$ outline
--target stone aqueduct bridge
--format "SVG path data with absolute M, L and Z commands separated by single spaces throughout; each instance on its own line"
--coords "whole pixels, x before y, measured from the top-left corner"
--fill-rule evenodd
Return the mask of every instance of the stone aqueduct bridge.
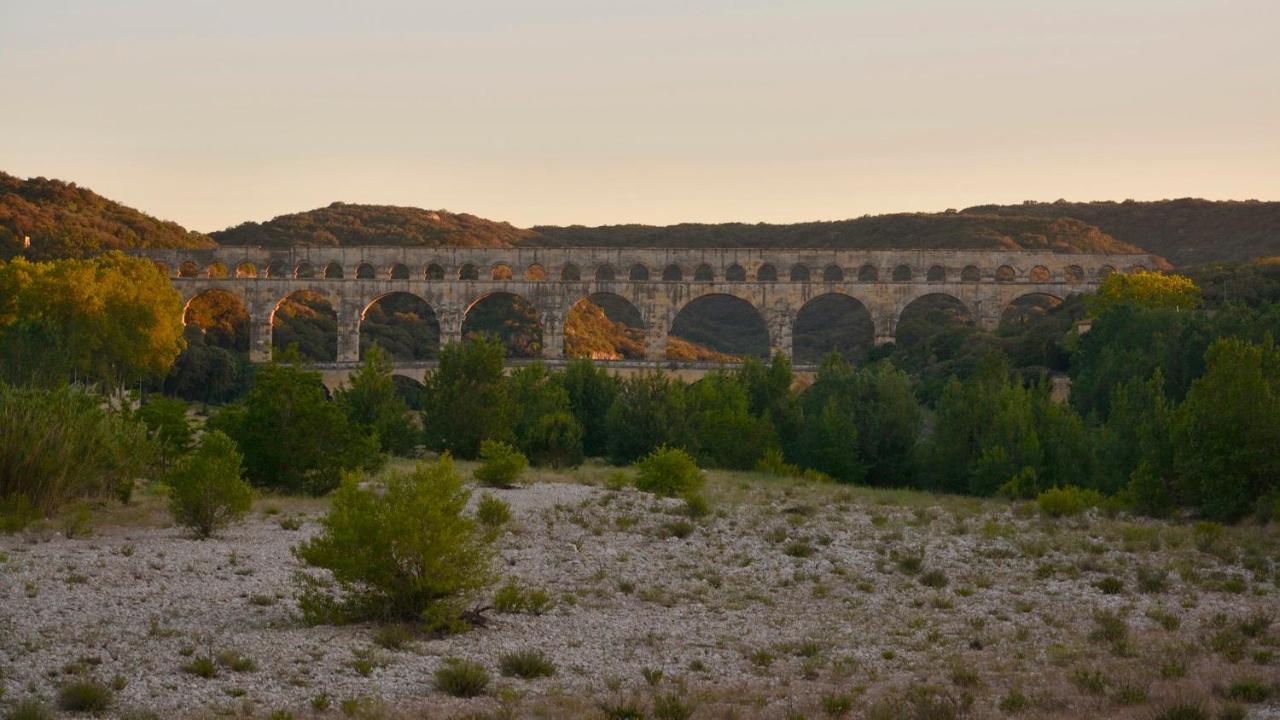
M 158 249 L 135 251 L 159 264 L 187 302 L 206 290 L 224 290 L 241 298 L 250 316 L 251 360 L 264 361 L 270 357 L 272 320 L 278 305 L 291 293 L 307 290 L 326 295 L 337 313 L 339 364 L 358 362 L 360 322 L 371 304 L 392 293 L 410 293 L 423 299 L 435 311 L 443 343 L 461 340 L 465 315 L 478 301 L 500 292 L 522 297 L 538 311 L 543 329 L 543 358 L 553 361 L 563 357 L 565 318 L 575 303 L 595 293 L 610 293 L 631 302 L 643 320 L 647 362 L 665 362 L 667 334 L 677 314 L 692 301 L 710 295 L 730 295 L 752 304 L 768 329 L 771 351 L 791 354 L 793 326 L 801 309 L 812 299 L 832 292 L 854 298 L 870 312 L 876 344 L 892 342 L 899 318 L 910 302 L 937 293 L 958 299 L 982 328 L 994 329 L 1011 302 L 1028 295 L 1048 295 L 1058 299 L 1094 290 L 1108 273 L 1157 267 L 1160 260 L 1150 255 L 1100 255 L 1013 251 L 873 251 L 800 249 L 475 248 L 363 247 L 297 247 L 286 249 L 235 247 L 196 250 Z

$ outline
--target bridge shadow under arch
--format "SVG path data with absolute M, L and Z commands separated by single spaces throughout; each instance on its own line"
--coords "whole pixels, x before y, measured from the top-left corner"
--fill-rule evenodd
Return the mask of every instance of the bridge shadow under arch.
M 815 297 L 806 302 L 797 313 L 793 329 L 793 361 L 799 364 L 816 364 L 829 352 L 835 351 L 854 363 L 863 361 L 874 344 L 874 323 L 869 311 L 863 303 L 854 297 L 840 293 L 827 293 Z
M 486 294 L 473 301 L 466 311 L 462 326 L 462 335 L 464 340 L 485 335 L 497 337 L 503 344 L 507 358 L 540 358 L 543 342 L 543 328 L 538 312 L 525 298 L 510 292 L 498 291 Z
M 403 362 L 428 360 L 437 356 L 440 344 L 440 325 L 434 309 L 421 297 L 407 292 L 392 292 L 377 298 L 366 307 L 362 313 L 359 330 L 359 351 L 362 358 L 369 347 L 376 343 L 393 360 Z
M 250 317 L 244 300 L 237 294 L 221 289 L 207 289 L 191 297 L 185 305 L 183 312 L 183 325 L 200 329 L 206 344 L 237 352 L 248 352 L 250 342 Z
M 895 335 L 895 341 L 899 346 L 910 347 L 922 344 L 938 334 L 952 330 L 974 326 L 977 322 L 968 306 L 961 300 L 951 295 L 943 293 L 929 293 L 913 300 L 902 311 L 898 319 Z
M 645 328 L 640 311 L 628 300 L 617 294 L 605 292 L 597 292 L 577 301 L 567 313 L 564 334 L 564 356 L 568 358 L 584 357 L 599 360 L 641 360 L 645 358 Z
M 321 362 L 331 362 L 337 360 L 337 314 L 330 299 L 325 294 L 312 290 L 303 289 L 292 292 L 280 299 L 271 315 L 271 339 L 273 351 L 282 351 L 291 345 L 296 345 L 301 356 L 305 359 Z
M 675 316 L 668 334 L 666 353 L 667 359 L 681 361 L 732 362 L 744 357 L 768 358 L 770 351 L 770 341 L 766 323 L 757 308 L 748 301 L 732 295 L 716 293 L 701 296 L 688 302 Z
M 1000 330 L 1006 330 L 1027 325 L 1061 306 L 1064 301 L 1061 297 L 1048 293 L 1037 292 L 1021 295 L 1012 301 L 1003 309 L 1000 320 Z

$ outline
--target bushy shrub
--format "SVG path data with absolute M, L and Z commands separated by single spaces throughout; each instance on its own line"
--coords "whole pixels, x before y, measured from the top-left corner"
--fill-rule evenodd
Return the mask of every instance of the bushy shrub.
M 5 720 L 53 720 L 53 714 L 46 705 L 36 698 L 28 697 L 12 705 L 5 716 Z
M 243 454 L 246 478 L 255 486 L 320 495 L 333 490 L 338 484 L 344 470 L 375 470 L 383 463 L 377 436 L 365 427 L 352 423 L 337 404 L 326 399 L 319 373 L 304 369 L 295 355 L 282 362 L 263 365 L 257 370 L 252 388 L 240 404 L 229 406 L 210 420 L 208 428 L 223 431 L 235 441 Z
M 637 472 L 635 483 L 637 489 L 666 497 L 687 497 L 699 495 L 706 479 L 691 455 L 682 449 L 663 446 L 655 450 L 636 464 Z
M 544 677 L 549 677 L 555 674 L 555 666 L 542 651 L 531 649 L 524 649 L 503 655 L 500 659 L 500 671 L 505 676 L 526 679 L 534 679 Z
M 166 480 L 172 489 L 169 507 L 177 524 L 189 528 L 200 538 L 205 538 L 243 517 L 252 505 L 252 490 L 242 477 L 242 457 L 234 442 L 222 432 L 214 430 L 206 434 L 195 452 L 179 460 L 166 476 Z
M 485 439 L 480 446 L 480 465 L 474 472 L 475 479 L 485 486 L 502 488 L 511 487 L 527 467 L 528 462 L 524 455 L 512 446 L 504 442 Z
M 420 433 L 411 420 L 409 409 L 403 399 L 397 394 L 393 377 L 391 360 L 376 342 L 364 351 L 360 368 L 350 376 L 348 384 L 338 389 L 333 398 L 352 423 L 365 429 L 367 433 L 375 434 L 383 451 L 398 455 L 408 455 L 417 443 Z
M 481 696 L 486 690 L 490 680 L 489 674 L 482 665 L 473 661 L 454 658 L 445 659 L 444 664 L 435 672 L 436 688 L 453 697 L 466 698 Z
M 137 417 L 142 421 L 159 450 L 159 459 L 161 466 L 167 468 L 170 462 L 189 450 L 193 441 L 193 431 L 186 415 L 188 405 L 184 400 L 152 394 L 136 413 Z
M 477 506 L 476 517 L 483 524 L 492 528 L 497 528 L 509 522 L 511 517 L 511 511 L 508 503 L 486 492 L 482 494 Z
M 541 615 L 551 608 L 552 602 L 546 591 L 538 588 L 530 588 L 522 587 L 515 579 L 511 579 L 500 588 L 495 595 L 493 606 L 498 612 L 509 613 L 525 613 L 535 615 Z
M 126 499 L 135 479 L 147 466 L 156 453 L 143 425 L 108 409 L 101 397 L 80 389 L 65 386 L 50 390 L 21 388 L 0 385 L 0 501 L 14 509 L 26 508 L 50 515 L 68 501 L 79 498 L 113 495 Z
M 302 591 L 299 603 L 306 619 L 312 622 L 340 622 L 370 620 L 408 620 L 421 622 L 430 631 L 452 631 L 466 628 L 461 618 L 463 606 L 472 593 L 488 584 L 489 549 L 474 520 L 464 513 L 469 494 L 447 453 L 438 462 L 418 465 L 412 473 L 388 472 L 377 487 L 362 487 L 362 476 L 347 474 L 334 497 L 330 511 L 321 520 L 322 533 L 294 548 L 293 553 L 307 564 L 332 572 L 333 583 L 303 573 L 298 576 Z
M 58 705 L 60 709 L 71 712 L 102 712 L 108 710 L 113 700 L 113 694 L 109 687 L 92 680 L 77 680 L 64 685 L 60 688 L 58 698 Z
M 1092 507 L 1100 507 L 1105 502 L 1105 498 L 1097 491 L 1071 486 L 1049 488 L 1042 492 L 1035 498 L 1041 514 L 1051 517 L 1075 516 Z

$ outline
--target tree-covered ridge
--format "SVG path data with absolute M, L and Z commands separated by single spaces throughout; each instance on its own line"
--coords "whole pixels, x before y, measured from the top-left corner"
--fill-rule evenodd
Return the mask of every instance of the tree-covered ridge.
M 534 234 L 506 223 L 489 220 L 470 214 L 399 206 L 335 203 L 326 207 L 283 215 L 262 223 L 248 222 L 211 234 L 221 245 L 279 247 L 298 245 L 321 246 L 357 246 L 380 245 L 442 247 L 501 247 L 519 244 Z
M 856 249 L 903 249 L 1036 250 L 1069 253 L 1136 253 L 1142 249 L 1118 240 L 1081 221 L 1063 218 L 1019 217 L 996 214 L 987 215 L 950 213 L 909 213 L 868 216 L 847 220 L 782 224 L 755 223 L 683 224 L 669 226 L 617 225 L 596 227 L 574 226 L 534 226 L 536 244 L 547 246 L 734 247 L 782 247 Z
M 1050 218 L 1072 218 L 1096 227 L 1102 232 L 1161 256 L 1180 266 L 1219 261 L 1242 261 L 1261 256 L 1280 255 L 1280 202 L 1246 201 L 1215 201 L 1193 198 L 1183 198 L 1147 202 L 1131 201 L 1068 202 L 1061 200 L 1051 203 L 1031 202 L 1010 206 L 986 205 L 967 208 L 960 214 L 982 216 L 1001 215 Z
M 34 260 L 84 256 L 114 249 L 179 247 L 184 248 L 210 247 L 216 245 L 207 236 L 188 230 L 173 222 L 160 220 L 71 183 L 39 177 L 24 180 L 0 171 L 0 257 L 9 258 L 19 253 Z M 30 248 L 23 248 L 24 238 L 30 238 Z

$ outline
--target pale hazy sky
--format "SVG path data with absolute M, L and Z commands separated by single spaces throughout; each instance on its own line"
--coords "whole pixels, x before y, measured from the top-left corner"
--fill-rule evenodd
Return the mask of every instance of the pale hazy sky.
M 791 221 L 1035 199 L 1280 198 L 1280 0 L 790 0 L 764 3 L 753 0 L 459 0 L 447 3 L 200 0 L 0 0 L 0 168 L 16 175 L 66 178 L 163 218 L 205 231 L 343 200 L 443 208 L 528 224 L 708 221 Z

